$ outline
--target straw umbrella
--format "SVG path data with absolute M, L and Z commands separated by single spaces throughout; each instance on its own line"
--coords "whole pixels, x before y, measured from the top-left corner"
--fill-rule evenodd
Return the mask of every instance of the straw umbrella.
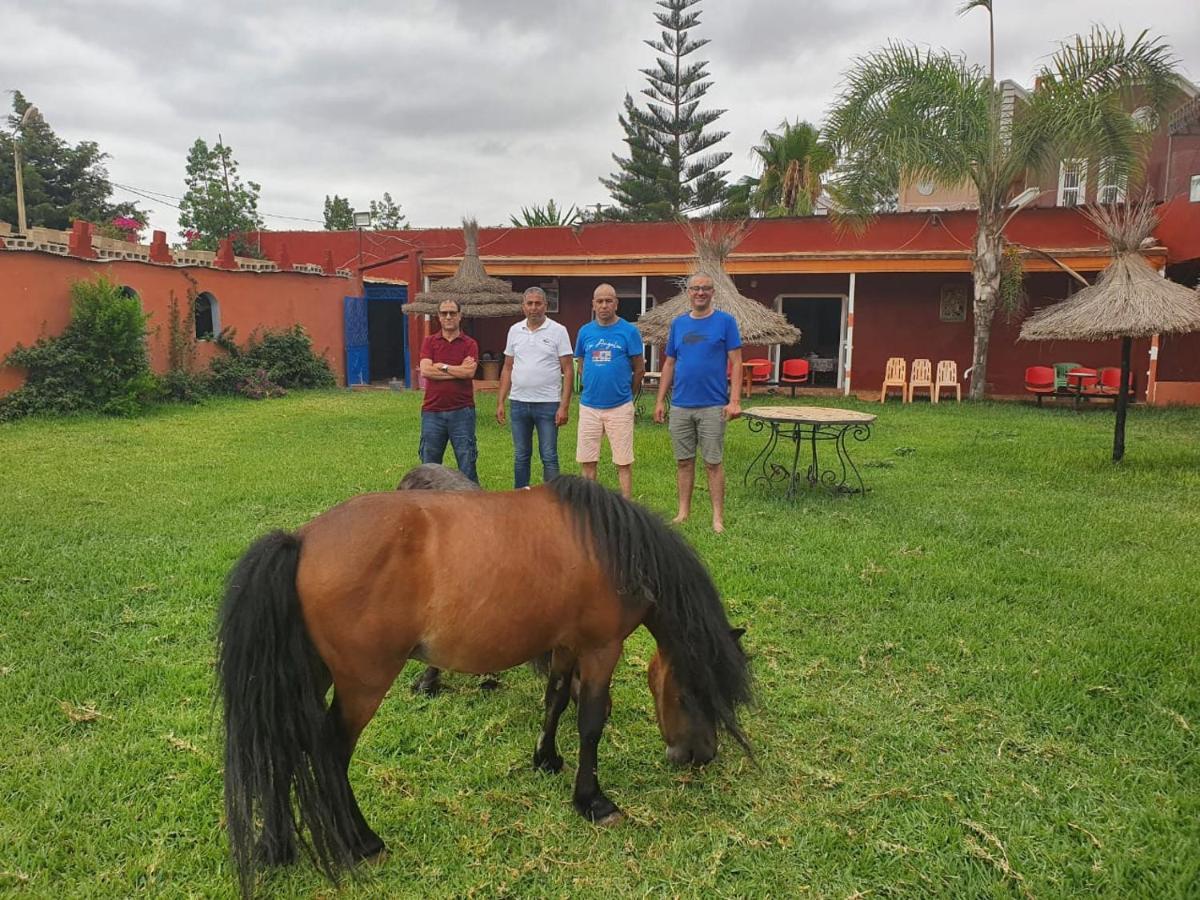
M 747 233 L 747 225 L 710 224 L 695 226 L 689 223 L 686 228 L 695 246 L 697 257 L 690 274 L 706 275 L 714 281 L 713 306 L 732 315 L 737 322 L 742 342 L 749 344 L 794 344 L 800 340 L 801 334 L 783 315 L 739 294 L 734 283 L 723 267 L 724 262 Z M 671 323 L 677 318 L 691 311 L 691 302 L 686 291 L 681 290 L 679 294 L 642 315 L 635 324 L 645 341 L 659 346 L 666 343 Z
M 418 293 L 412 301 L 402 306 L 402 313 L 410 315 L 436 315 L 441 302 L 452 299 L 459 303 L 463 318 L 481 317 L 522 316 L 522 296 L 512 290 L 508 283 L 487 275 L 478 254 L 478 226 L 476 220 L 463 220 L 463 230 L 465 245 L 463 257 L 454 275 L 433 283 L 428 291 Z
M 1130 206 L 1091 206 L 1083 213 L 1110 240 L 1114 258 L 1094 284 L 1083 289 L 1065 301 L 1038 312 L 1024 322 L 1020 335 L 1021 340 L 1066 340 L 1101 341 L 1121 338 L 1121 384 L 1117 395 L 1113 461 L 1120 461 L 1124 454 L 1124 437 L 1132 339 L 1164 333 L 1179 333 L 1200 330 L 1200 294 L 1163 277 L 1138 252 L 1157 224 L 1157 217 L 1148 200 Z

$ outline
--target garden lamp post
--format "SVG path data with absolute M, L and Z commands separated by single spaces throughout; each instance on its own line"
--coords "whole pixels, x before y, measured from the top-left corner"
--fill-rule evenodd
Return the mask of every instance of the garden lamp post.
M 352 213 L 353 223 L 358 233 L 358 256 L 356 274 L 357 274 L 359 294 L 365 296 L 365 281 L 363 271 L 363 229 L 369 227 L 371 223 L 371 213 L 367 211 L 356 211 Z
M 36 122 L 41 118 L 36 106 L 30 105 L 25 111 L 12 134 L 15 169 L 16 200 L 18 220 L 18 233 L 25 237 L 27 227 L 25 205 L 24 201 L 22 161 L 19 138 L 19 134 L 25 126 Z

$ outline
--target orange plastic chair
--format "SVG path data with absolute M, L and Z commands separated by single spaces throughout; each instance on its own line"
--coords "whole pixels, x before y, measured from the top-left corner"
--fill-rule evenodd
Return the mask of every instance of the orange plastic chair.
M 1042 398 L 1047 395 L 1053 396 L 1056 392 L 1056 379 L 1055 370 L 1048 366 L 1033 366 L 1025 369 L 1025 390 L 1036 395 L 1038 406 L 1042 406 Z
M 928 390 L 931 402 L 933 401 L 933 385 L 931 360 L 923 358 L 918 358 L 913 361 L 909 380 L 907 400 L 910 404 L 913 399 L 915 389 L 920 388 Z
M 806 359 L 794 358 L 783 361 L 779 383 L 788 385 L 791 390 L 791 395 L 794 399 L 797 385 L 809 383 L 810 365 Z
M 881 391 L 880 402 L 885 402 L 888 388 L 900 388 L 902 401 L 907 399 L 907 382 L 906 378 L 907 366 L 905 358 L 893 357 L 887 360 L 884 379 Z
M 931 398 L 933 403 L 937 403 L 943 390 L 954 388 L 957 402 L 961 403 L 961 385 L 958 380 L 956 362 L 952 360 L 940 360 L 938 364 Z

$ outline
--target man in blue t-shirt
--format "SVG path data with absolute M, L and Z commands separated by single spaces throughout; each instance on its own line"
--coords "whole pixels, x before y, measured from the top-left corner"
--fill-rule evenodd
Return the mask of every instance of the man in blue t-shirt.
M 580 403 L 576 458 L 584 478 L 596 480 L 603 435 L 607 434 L 613 461 L 617 469 L 621 493 L 628 499 L 632 499 L 632 478 L 634 419 L 634 400 L 641 387 L 644 371 L 643 343 L 640 334 L 634 326 L 617 316 L 618 301 L 614 287 L 609 284 L 599 284 L 593 294 L 594 321 L 584 325 L 577 336 L 575 355 L 581 365 L 582 389 Z
M 723 444 L 727 420 L 740 416 L 741 366 L 741 341 L 736 321 L 728 314 L 713 307 L 714 282 L 709 276 L 698 273 L 688 278 L 687 291 L 692 307 L 690 313 L 674 320 L 671 324 L 654 413 L 654 420 L 661 423 L 665 417 L 665 398 L 674 381 L 669 429 L 677 465 L 678 511 L 672 522 L 680 523 L 689 517 L 695 477 L 695 458 L 698 448 L 704 459 L 712 505 L 712 527 L 715 532 L 724 532 L 724 493 Z

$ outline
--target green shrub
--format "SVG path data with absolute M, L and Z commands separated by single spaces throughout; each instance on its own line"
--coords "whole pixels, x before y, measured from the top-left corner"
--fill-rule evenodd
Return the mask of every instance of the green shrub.
M 195 404 L 205 398 L 209 392 L 208 380 L 204 373 L 196 373 L 196 342 L 191 325 L 194 317 L 196 293 L 194 289 L 189 289 L 186 320 L 174 291 L 170 292 L 168 311 L 168 362 L 167 373 L 160 380 L 164 400 Z
M 0 400 L 0 421 L 37 413 L 68 414 L 92 410 L 115 416 L 133 416 L 143 411 L 158 395 L 159 385 L 150 369 L 146 342 L 148 318 L 136 297 L 125 296 L 118 286 L 102 278 L 92 282 L 76 282 L 72 287 L 72 318 L 66 329 L 56 337 L 43 337 L 30 347 L 18 345 L 6 358 L 4 363 L 26 369 L 26 384 Z
M 209 386 L 215 393 L 238 394 L 259 398 L 277 395 L 269 388 L 321 388 L 334 386 L 336 382 L 325 360 L 313 352 L 311 340 L 303 326 L 297 324 L 288 329 L 254 332 L 244 348 L 237 346 L 234 329 L 225 329 L 215 339 L 216 344 L 226 351 L 226 355 L 214 358 L 210 365 Z

